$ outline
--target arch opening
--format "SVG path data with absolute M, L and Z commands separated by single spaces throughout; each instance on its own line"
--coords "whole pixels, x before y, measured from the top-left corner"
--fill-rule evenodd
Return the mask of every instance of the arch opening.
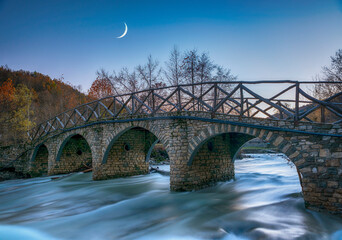
M 235 175 L 237 182 L 243 191 L 248 191 L 248 197 L 242 197 L 239 201 L 239 208 L 252 207 L 259 207 L 272 204 L 277 204 L 281 202 L 289 204 L 294 201 L 298 202 L 303 197 L 305 202 L 306 197 L 303 191 L 302 179 L 302 175 L 299 170 L 300 170 L 292 160 L 271 142 L 267 142 L 255 137 L 241 146 L 234 159 Z
M 206 139 L 199 144 L 192 153 L 187 164 L 189 168 L 186 174 L 186 181 L 188 181 L 185 190 L 199 189 L 210 186 L 220 181 L 225 181 L 233 179 L 235 176 L 233 159 L 235 154 L 243 143 L 249 140 L 252 136 L 238 133 L 225 133 L 223 134 L 218 134 Z
M 255 154 L 262 153 L 260 154 L 267 153 L 275 153 L 279 152 L 280 154 L 280 150 L 277 148 L 272 147 L 270 143 L 268 142 L 266 142 L 261 139 L 257 137 L 253 138 L 255 137 L 252 138 L 241 145 L 235 154 L 233 158 L 233 161 L 237 160 L 235 159 L 240 159 L 244 157 L 244 154 Z
M 141 127 L 130 127 L 121 132 L 114 137 L 108 145 L 103 158 L 101 166 L 101 171 L 98 172 L 94 179 L 105 179 L 138 175 L 149 173 L 149 168 L 150 162 L 155 161 L 157 156 L 159 159 L 162 157 L 168 158 L 168 156 L 165 149 L 156 136 L 150 131 Z
M 245 133 L 231 132 L 229 133 L 222 133 L 211 136 L 200 143 L 197 146 L 192 153 L 187 164 L 189 168 L 186 179 L 188 182 L 188 190 L 198 189 L 206 187 L 220 181 L 224 181 L 232 179 L 235 179 L 235 160 L 241 156 L 241 151 L 248 149 L 249 153 L 253 153 L 253 149 L 258 151 L 255 153 L 261 153 L 260 149 L 265 148 L 274 150 L 275 153 L 280 153 L 284 158 L 284 163 L 289 163 L 287 167 L 295 167 L 298 174 L 299 183 L 302 184 L 302 177 L 297 167 L 286 155 L 282 153 L 280 146 L 275 146 L 272 141 L 265 141 L 261 140 L 258 142 L 259 146 L 251 147 L 250 142 L 256 141 L 256 137 Z
M 49 153 L 47 148 L 45 144 L 40 144 L 35 148 L 31 161 L 31 168 L 30 175 L 33 177 L 46 176 L 48 173 L 48 157 Z
M 224 141 L 225 143 L 229 149 L 229 151 L 228 155 L 233 159 L 236 154 L 239 150 L 242 145 L 248 141 L 256 137 L 247 134 L 239 133 L 221 133 L 223 134 L 218 134 L 211 137 L 201 142 L 193 151 L 187 164 L 190 166 L 193 164 L 194 159 L 196 155 L 198 155 L 200 150 L 204 152 L 205 144 L 209 152 L 217 153 L 222 147 L 219 138 L 220 136 L 223 143 Z
M 90 171 L 92 168 L 92 154 L 91 149 L 88 143 L 84 137 L 79 134 L 74 135 L 70 136 L 66 139 L 62 143 L 56 158 L 56 164 L 52 171 L 52 174 L 59 174 L 75 172 L 84 171 Z

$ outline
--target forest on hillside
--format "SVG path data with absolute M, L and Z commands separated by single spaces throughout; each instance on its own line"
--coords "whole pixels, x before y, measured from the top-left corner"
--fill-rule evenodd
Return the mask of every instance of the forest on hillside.
M 17 71 L 9 69 L 7 66 L 0 66 L 0 146 L 18 143 L 26 139 L 26 132 L 38 123 L 52 117 L 58 113 L 88 101 L 88 97 L 84 94 L 76 87 L 68 83 L 63 82 L 63 79 L 52 79 L 48 76 L 37 72 L 32 72 L 21 70 Z

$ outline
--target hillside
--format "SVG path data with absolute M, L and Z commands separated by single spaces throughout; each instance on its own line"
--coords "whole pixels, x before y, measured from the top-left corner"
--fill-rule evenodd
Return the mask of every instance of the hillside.
M 0 66 L 0 146 L 7 145 L 20 142 L 26 139 L 26 130 L 30 129 L 36 124 L 45 120 L 67 109 L 72 108 L 88 101 L 87 96 L 80 92 L 78 88 L 70 84 L 66 83 L 61 79 L 52 79 L 48 76 L 37 72 L 32 72 L 21 70 L 17 71 L 9 69 L 8 67 Z

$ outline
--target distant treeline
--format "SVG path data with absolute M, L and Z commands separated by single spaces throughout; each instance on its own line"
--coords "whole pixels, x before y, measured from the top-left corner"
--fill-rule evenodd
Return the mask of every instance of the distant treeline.
M 181 84 L 190 84 L 217 81 L 233 81 L 237 79 L 237 76 L 233 75 L 230 69 L 217 64 L 212 60 L 207 52 L 200 53 L 195 49 L 182 52 L 175 46 L 170 52 L 167 62 L 161 63 L 150 55 L 145 64 L 139 65 L 131 69 L 124 67 L 117 71 L 114 70 L 110 73 L 104 69 L 97 70 L 97 78 L 93 83 L 89 91 L 89 96 L 95 99 L 102 98 L 111 95 L 132 92 L 136 92 L 141 90 Z M 195 89 L 194 87 L 193 91 L 202 91 L 205 89 Z
M 37 72 L 32 72 L 20 70 L 16 71 L 10 69 L 6 66 L 0 66 L 0 145 L 8 145 L 20 142 L 27 138 L 26 132 L 36 124 L 56 115 L 58 113 L 88 101 L 87 96 L 79 91 L 79 88 L 67 83 L 63 82 L 63 79 L 52 79 L 48 76 Z

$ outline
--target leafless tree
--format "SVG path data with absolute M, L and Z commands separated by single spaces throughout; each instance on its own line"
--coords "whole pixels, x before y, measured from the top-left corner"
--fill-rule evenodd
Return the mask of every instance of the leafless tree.
M 146 89 L 150 89 L 154 87 L 158 82 L 159 81 L 161 81 L 161 68 L 159 67 L 159 63 L 157 60 L 153 60 L 152 56 L 150 55 L 149 55 L 147 63 L 144 65 L 143 66 L 141 65 L 138 66 L 137 69 L 138 74 L 142 81 L 143 82 L 145 83 L 145 87 Z
M 195 49 L 184 52 L 184 55 L 182 67 L 184 76 L 185 82 L 189 84 L 193 84 L 196 83 L 197 81 L 196 76 L 197 78 L 197 72 L 199 57 L 196 49 Z M 193 85 L 191 87 L 191 91 L 194 96 L 195 94 L 195 86 Z M 192 107 L 194 111 L 195 109 L 195 100 L 192 101 Z
M 213 77 L 213 81 L 221 82 L 225 81 L 229 82 L 231 81 L 235 81 L 237 80 L 237 76 L 232 75 L 230 69 L 227 69 L 219 65 L 216 65 L 216 73 Z
M 177 47 L 175 45 L 174 48 L 171 50 L 170 55 L 168 61 L 165 62 L 166 69 L 164 72 L 164 74 L 167 80 L 170 85 L 178 85 L 183 83 L 184 81 L 183 77 L 184 75 L 182 71 L 182 60 L 181 54 Z
M 322 76 L 316 75 L 315 79 L 319 81 L 326 81 L 331 82 L 336 84 L 330 84 L 326 83 L 316 84 L 314 88 L 314 93 L 318 98 L 323 99 L 342 91 L 342 49 L 339 49 L 335 54 L 335 56 L 331 56 L 331 63 L 329 67 L 325 66 L 323 69 Z
M 208 82 L 212 80 L 212 73 L 215 68 L 215 66 L 209 56 L 208 53 L 202 53 L 200 57 L 198 58 L 197 69 L 196 73 L 198 77 L 198 82 L 202 83 L 204 82 Z
M 186 83 L 193 84 L 197 82 L 196 79 L 196 74 L 198 66 L 199 57 L 196 49 L 192 49 L 194 50 L 186 51 L 184 54 L 183 63 L 182 65 L 183 71 L 185 78 Z
M 231 81 L 236 80 L 236 76 L 233 76 L 229 70 L 215 64 L 210 58 L 208 53 L 201 53 L 200 55 L 196 49 L 186 51 L 182 54 L 175 45 L 170 52 L 168 61 L 166 61 L 164 71 L 160 66 L 158 61 L 154 59 L 149 54 L 147 61 L 144 65 L 139 65 L 132 71 L 126 68 L 123 68 L 116 73 L 115 71 L 111 74 L 102 69 L 97 72 L 98 77 L 105 78 L 111 81 L 114 94 L 119 94 L 136 92 L 145 89 L 151 89 L 160 88 L 166 86 L 166 81 L 168 85 L 193 84 L 214 81 Z M 144 93 L 140 93 L 135 96 L 140 98 L 142 100 L 147 98 L 149 104 L 156 103 L 163 100 L 163 97 L 175 90 L 171 88 L 169 89 L 161 89 L 155 90 L 149 95 L 144 96 Z M 190 92 L 194 95 L 202 96 L 206 90 L 204 85 L 201 84 L 197 86 L 192 85 L 188 87 Z M 189 95 L 185 94 L 183 101 L 190 100 L 188 107 L 191 109 L 195 110 L 196 98 Z M 208 101 L 213 95 L 213 93 L 208 93 L 203 100 Z M 198 111 L 200 108 L 200 99 L 198 102 Z M 163 72 L 164 79 L 161 77 Z M 172 96 L 176 98 L 176 95 Z
M 137 76 L 137 74 L 135 70 L 134 69 L 131 73 L 126 67 L 120 70 L 118 74 L 114 76 L 114 82 L 120 86 L 122 90 L 121 91 L 126 93 L 129 92 L 136 92 L 142 90 L 142 85 Z
M 199 56 L 196 71 L 197 79 L 196 79 L 198 83 L 210 82 L 212 79 L 212 75 L 213 71 L 215 68 L 215 66 L 211 60 L 208 54 L 209 53 L 203 53 Z M 199 96 L 202 96 L 203 92 L 207 90 L 203 84 L 202 84 L 200 85 L 199 86 Z M 198 110 L 202 110 L 200 108 L 200 104 L 198 104 Z M 203 101 L 202 97 L 201 98 Z

